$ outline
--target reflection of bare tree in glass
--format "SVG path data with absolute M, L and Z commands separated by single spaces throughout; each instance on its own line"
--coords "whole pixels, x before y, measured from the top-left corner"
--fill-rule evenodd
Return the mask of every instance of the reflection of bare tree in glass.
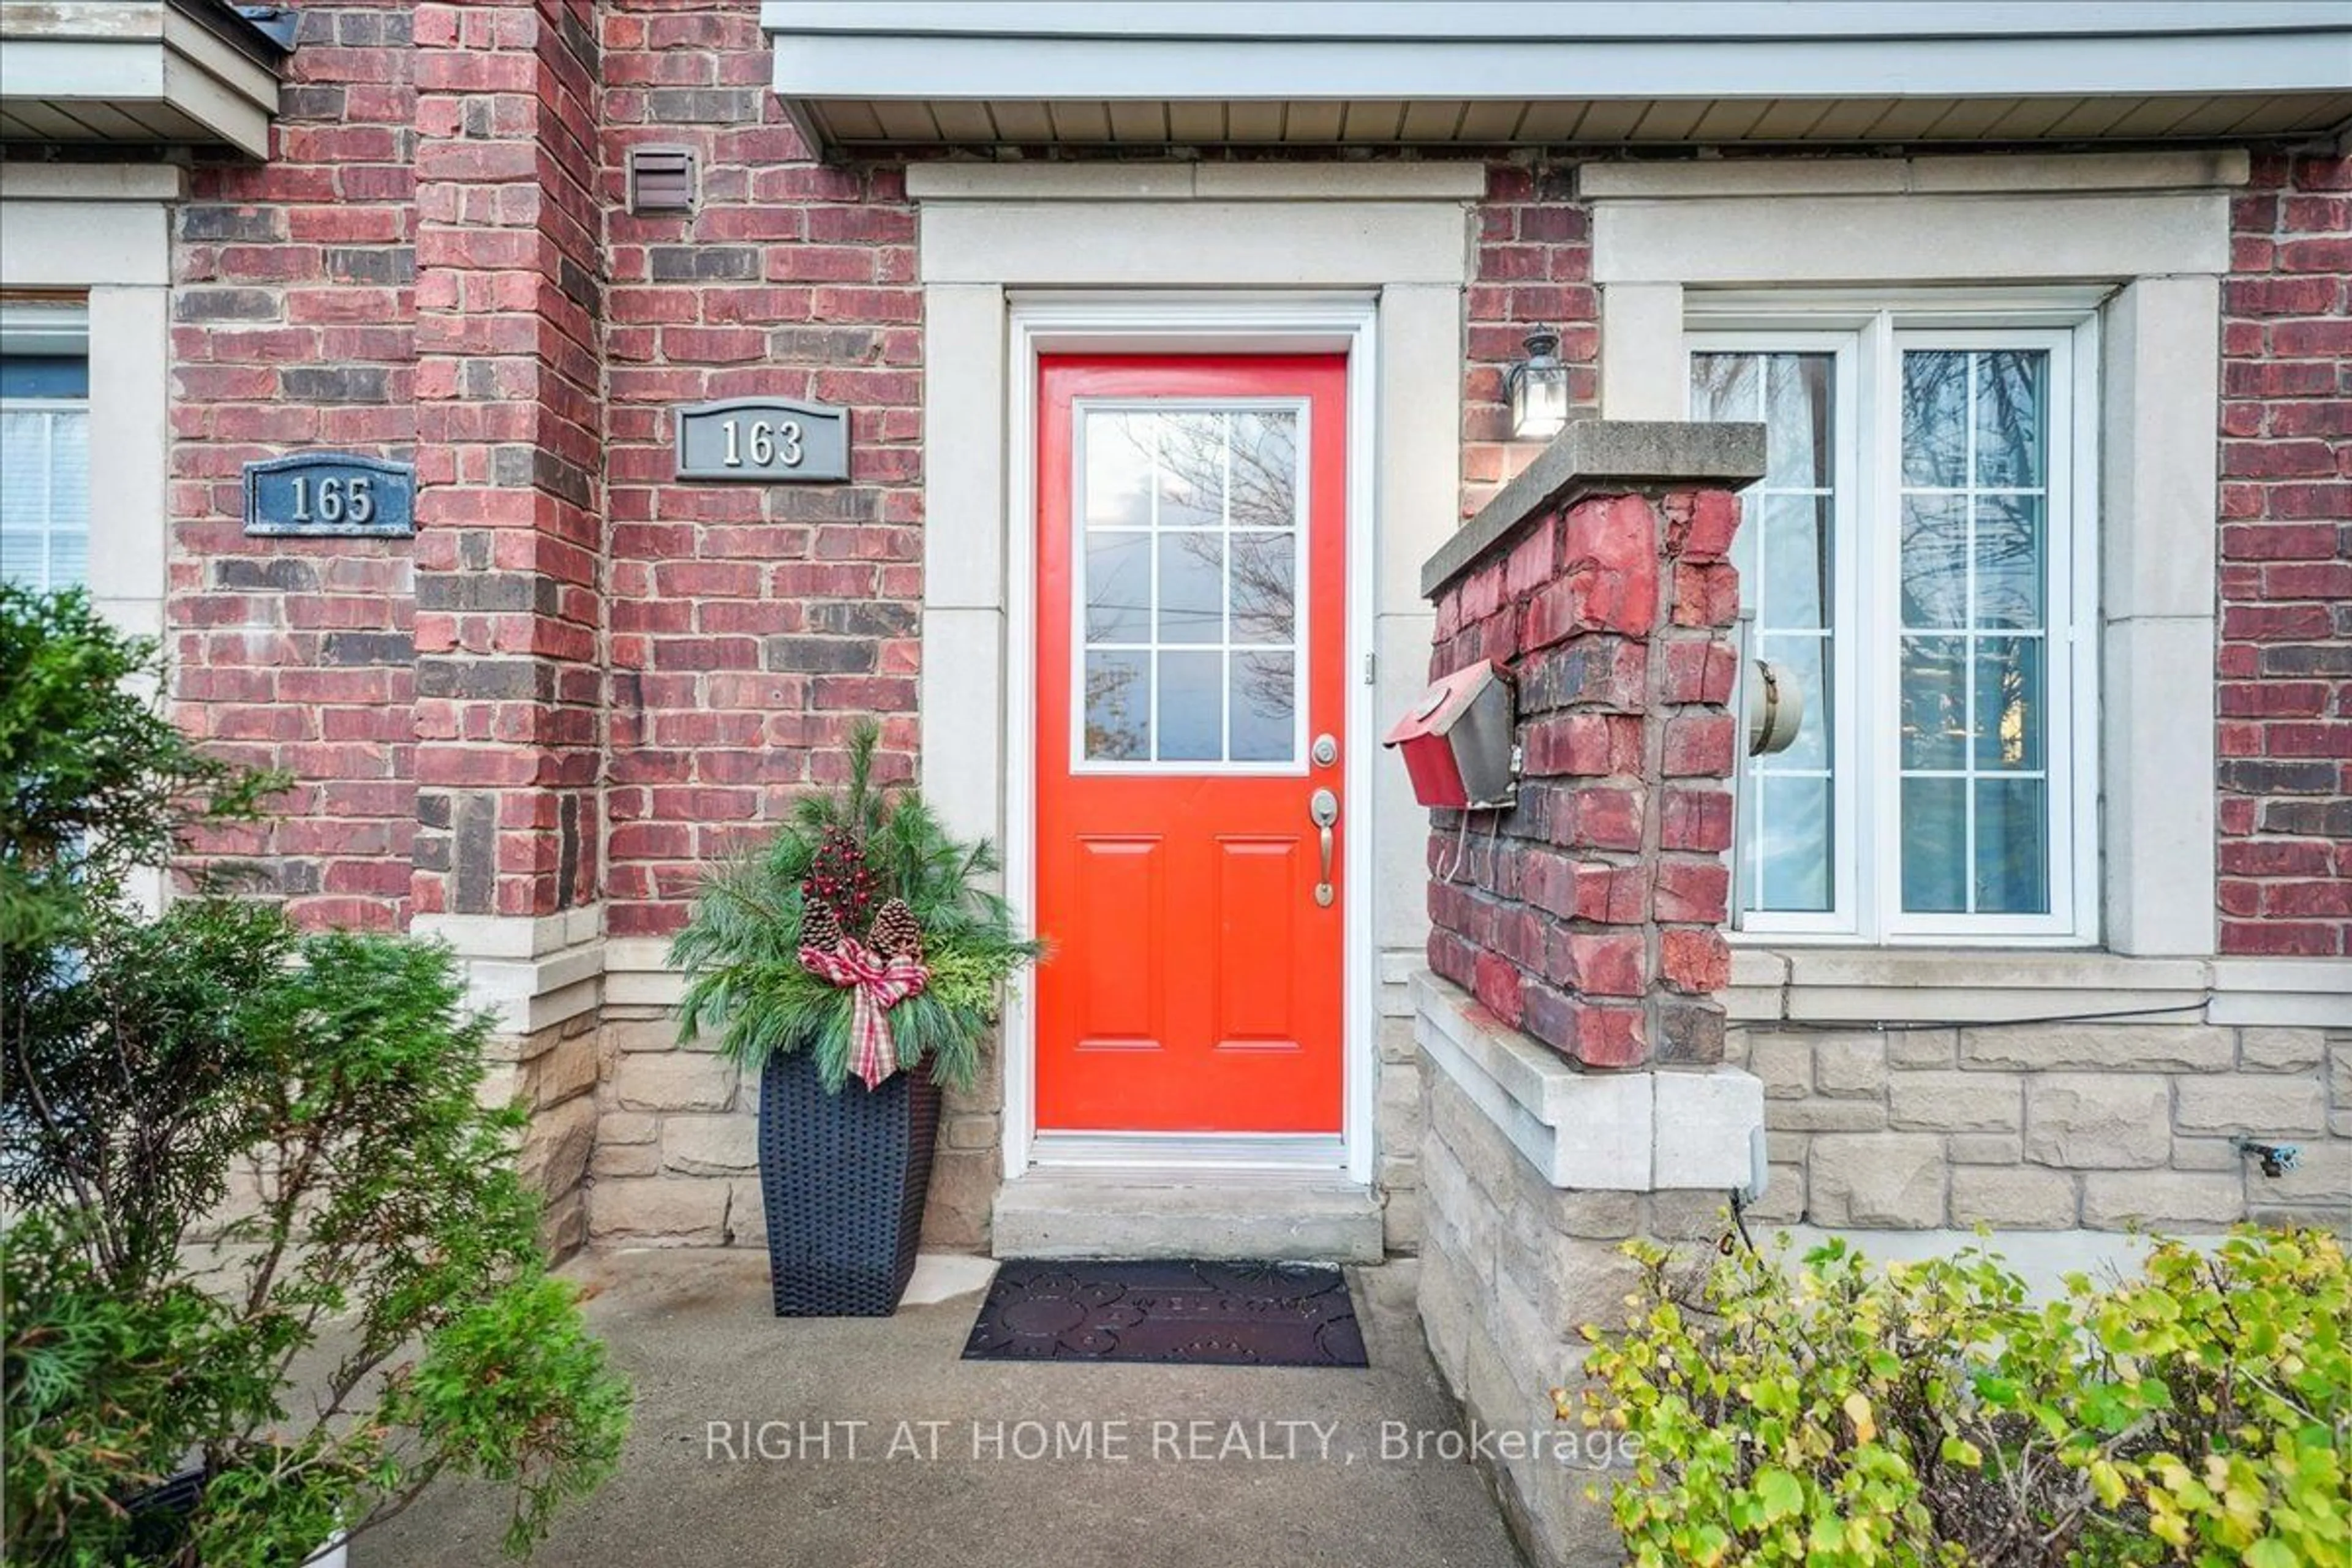
M 2018 767 L 2024 763 L 2028 755 L 2027 731 L 2034 717 L 2029 707 L 2037 698 L 2023 639 L 2002 639 L 1999 642 L 1979 645 L 1979 667 L 1989 658 L 1997 658 L 1998 712 L 1979 715 L 1979 731 L 1989 731 L 1997 739 L 1999 766 Z
M 2042 503 L 2037 497 L 1996 497 L 1979 504 L 1975 525 L 1976 620 L 1978 626 L 2040 629 L 2042 624 Z
M 1297 529 L 1297 460 L 1295 416 L 1244 412 L 1225 417 L 1175 416 L 1155 421 L 1159 436 L 1158 464 L 1192 496 L 1213 497 L 1225 490 L 1231 529 Z M 1293 531 L 1281 536 L 1236 536 L 1229 548 L 1232 641 L 1286 647 L 1296 639 L 1296 534 Z M 1235 695 L 1264 716 L 1286 716 L 1292 711 L 1294 678 L 1291 661 L 1244 656 Z M 1181 534 L 1181 547 L 1204 563 L 1214 567 L 1221 542 L 1213 534 Z
M 1979 470 L 1975 481 L 1992 488 L 2037 488 L 2042 482 L 2041 436 L 2043 426 L 2041 389 L 2046 355 L 2041 353 L 1995 352 L 1978 356 L 1982 374 L 1979 378 L 1977 411 Z
M 1913 352 L 1903 355 L 1902 466 L 1905 484 L 1916 487 L 1955 488 L 1967 484 L 1969 354 L 1958 352 Z
M 1959 627 L 1966 623 L 1969 555 L 1965 498 L 1924 495 L 1907 498 L 1901 510 L 1900 571 L 1905 624 L 1914 627 Z
M 2043 497 L 2028 494 L 1985 494 L 1982 490 L 2032 489 L 2042 481 L 2042 382 L 2047 356 L 2037 353 L 1970 353 L 1914 352 L 1904 356 L 1903 468 L 1906 486 L 1958 490 L 1957 495 L 1913 494 L 1902 509 L 1901 570 L 1906 623 L 1917 627 L 2042 629 Z M 2011 764 L 2026 752 L 2024 731 L 2036 696 L 2023 648 L 2012 644 L 1996 677 L 2002 699 L 1997 711 L 1979 711 L 1972 739 L 1998 734 L 2002 757 Z M 1905 703 L 1906 731 L 1918 742 L 1925 722 L 1944 738 L 1969 737 L 1965 710 L 1948 695 L 1961 689 L 1966 672 L 1920 669 L 1924 690 Z M 1984 660 L 1996 657 L 1984 642 L 1949 645 Z M 1971 473 L 1970 374 L 1977 378 Z
M 1135 689 L 1143 672 L 1139 662 L 1087 659 L 1085 679 L 1085 756 L 1094 759 L 1124 761 L 1139 760 L 1144 756 L 1145 731 L 1140 718 L 1141 693 Z M 1115 722 L 1099 721 L 1106 717 Z
M 1085 640 L 1089 644 L 1148 641 L 1150 612 L 1148 554 L 1150 548 L 1150 535 L 1139 531 L 1114 532 L 1097 529 L 1088 532 Z M 1097 542 L 1117 541 L 1122 560 L 1107 549 L 1097 554 Z M 1138 617 L 1143 630 L 1125 636 L 1118 634 Z

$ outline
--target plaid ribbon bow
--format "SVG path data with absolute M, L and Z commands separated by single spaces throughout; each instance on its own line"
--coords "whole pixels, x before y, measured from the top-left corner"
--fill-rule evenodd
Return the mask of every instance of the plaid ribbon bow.
M 883 956 L 846 937 L 833 951 L 803 945 L 798 951 L 799 961 L 814 973 L 837 986 L 854 987 L 851 1068 L 870 1091 L 898 1069 L 897 1053 L 887 1016 L 887 1010 L 925 988 L 929 969 L 913 955 Z

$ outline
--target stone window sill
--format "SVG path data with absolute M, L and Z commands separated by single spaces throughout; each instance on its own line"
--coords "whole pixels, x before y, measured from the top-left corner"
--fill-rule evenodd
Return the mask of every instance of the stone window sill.
M 2342 1025 L 2352 1013 L 2352 961 L 2134 957 L 2097 950 L 1778 946 L 1751 939 L 1734 945 L 1726 1008 L 1733 1023 L 1922 1022 L 1961 1023 L 2116 1014 L 2152 1022 Z

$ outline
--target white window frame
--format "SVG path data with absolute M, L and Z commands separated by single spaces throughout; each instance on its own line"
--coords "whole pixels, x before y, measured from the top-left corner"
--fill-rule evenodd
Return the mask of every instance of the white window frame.
M 2100 941 L 2098 900 L 2098 326 L 2095 302 L 2074 291 L 2017 290 L 1926 299 L 1727 294 L 1693 298 L 1685 315 L 1685 396 L 1690 356 L 1700 353 L 1832 352 L 1837 355 L 1834 531 L 1839 727 L 1833 743 L 1833 909 L 1829 913 L 1734 910 L 1738 933 L 1780 942 L 2090 946 Z M 2051 355 L 2051 406 L 2064 413 L 2049 429 L 2046 696 L 2050 910 L 2045 915 L 1906 913 L 1902 910 L 1896 659 L 1899 623 L 1900 354 L 1906 349 L 1997 347 L 2040 348 Z M 1733 856 L 1745 842 L 1736 820 Z

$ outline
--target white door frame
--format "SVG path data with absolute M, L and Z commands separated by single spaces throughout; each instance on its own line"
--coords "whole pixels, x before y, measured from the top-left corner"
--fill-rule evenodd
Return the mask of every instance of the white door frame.
M 1336 1150 L 1328 1139 L 1144 1133 L 1038 1139 L 1035 1110 L 1036 1069 L 1034 980 L 1025 975 L 1009 988 L 1002 1032 L 1005 1082 L 1003 1152 L 1005 1176 L 1017 1179 L 1034 1164 L 1316 1170 L 1369 1185 L 1373 1173 L 1373 1121 L 1378 1068 L 1374 1037 L 1372 736 L 1373 569 L 1380 521 L 1374 505 L 1377 297 L 1369 291 L 1318 293 L 1256 291 L 1087 292 L 1010 291 L 1005 398 L 1007 514 L 1005 590 L 1004 878 L 1015 910 L 1034 915 L 1035 870 L 1037 381 L 1041 355 L 1069 353 L 1342 353 L 1347 357 L 1346 740 L 1339 783 L 1344 816 L 1343 1128 Z

